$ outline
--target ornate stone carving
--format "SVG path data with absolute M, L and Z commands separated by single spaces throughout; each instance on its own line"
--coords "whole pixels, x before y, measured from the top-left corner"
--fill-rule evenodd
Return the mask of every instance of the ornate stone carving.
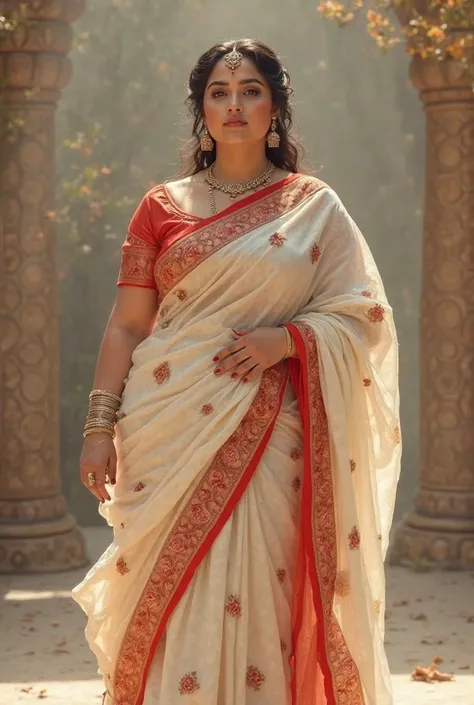
M 474 280 L 472 268 L 472 251 L 474 236 L 474 97 L 472 90 L 473 73 L 464 72 L 459 63 L 452 61 L 440 62 L 415 58 L 411 67 L 411 79 L 420 92 L 427 116 L 427 171 L 423 245 L 423 265 L 421 319 L 421 449 L 420 487 L 415 502 L 415 510 L 406 517 L 396 533 L 390 553 L 390 562 L 406 564 L 417 562 L 452 569 L 473 569 L 474 565 Z
M 61 89 L 69 82 L 71 68 L 67 54 L 71 45 L 72 30 L 67 23 L 79 16 L 84 7 L 84 0 L 30 0 L 27 4 L 27 19 L 0 46 L 0 153 L 0 186 L 2 193 L 0 209 L 0 241 L 2 249 L 0 282 L 0 572 L 61 570 L 85 564 L 84 544 L 74 518 L 67 514 L 66 502 L 60 492 L 59 453 L 59 417 L 57 307 L 54 222 L 47 216 L 54 208 L 54 113 Z M 18 2 L 0 0 L 0 14 L 8 13 Z

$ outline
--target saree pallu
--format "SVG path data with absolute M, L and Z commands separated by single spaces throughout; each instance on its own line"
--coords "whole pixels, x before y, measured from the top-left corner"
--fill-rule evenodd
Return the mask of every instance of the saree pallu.
M 160 306 L 153 332 L 135 350 L 117 425 L 118 476 L 109 501 L 99 510 L 114 530 L 114 541 L 72 594 L 88 615 L 86 635 L 106 685 L 106 705 L 391 705 L 390 676 L 384 649 L 384 563 L 399 474 L 401 447 L 398 413 L 398 349 L 392 314 L 375 264 L 363 237 L 332 189 L 312 176 L 292 175 L 209 218 L 186 224 L 154 254 L 139 233 L 130 234 L 123 283 L 146 285 L 156 281 Z M 298 356 L 268 369 L 258 379 L 245 383 L 214 374 L 216 352 L 233 342 L 232 329 L 248 329 L 287 323 L 296 343 Z

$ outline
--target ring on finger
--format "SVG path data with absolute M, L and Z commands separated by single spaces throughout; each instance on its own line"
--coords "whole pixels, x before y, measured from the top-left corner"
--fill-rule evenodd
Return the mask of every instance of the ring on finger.
M 90 486 L 94 486 L 97 482 L 96 474 L 92 472 L 88 472 L 87 475 L 88 485 Z

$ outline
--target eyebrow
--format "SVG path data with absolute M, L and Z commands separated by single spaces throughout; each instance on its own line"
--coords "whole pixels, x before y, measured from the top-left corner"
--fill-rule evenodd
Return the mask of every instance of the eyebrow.
M 244 79 L 239 82 L 240 85 L 244 85 L 252 83 L 257 83 L 264 87 L 266 86 L 263 82 L 256 78 L 247 78 L 249 79 Z M 222 81 L 214 81 L 209 84 L 208 89 L 208 90 L 212 87 L 217 85 L 218 86 L 225 86 L 229 85 L 229 81 L 224 81 L 220 80 Z

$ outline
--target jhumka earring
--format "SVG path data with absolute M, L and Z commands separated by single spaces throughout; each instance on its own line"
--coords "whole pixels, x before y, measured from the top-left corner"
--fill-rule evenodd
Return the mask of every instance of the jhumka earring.
M 271 129 L 267 136 L 267 143 L 269 148 L 278 148 L 280 145 L 280 137 L 276 130 L 277 120 L 276 116 L 272 116 Z
M 243 58 L 243 54 L 237 51 L 235 45 L 232 51 L 225 55 L 224 60 L 225 64 L 231 71 L 233 76 L 236 68 L 240 66 Z
M 204 127 L 204 135 L 201 137 L 200 144 L 201 151 L 209 152 L 214 149 L 214 143 L 210 135 L 206 124 Z

